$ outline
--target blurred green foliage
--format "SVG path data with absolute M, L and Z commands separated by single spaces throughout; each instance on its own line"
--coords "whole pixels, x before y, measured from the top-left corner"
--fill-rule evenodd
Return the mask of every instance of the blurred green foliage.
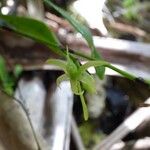
M 1 55 L 0 57 L 0 86 L 7 94 L 12 95 L 14 91 L 14 87 L 16 83 L 17 78 L 18 78 L 22 71 L 22 67 L 20 65 L 16 65 L 14 68 L 12 73 L 11 73 L 7 70 L 5 61 L 3 57 Z
M 105 135 L 101 132 L 96 130 L 96 128 L 94 124 L 95 123 L 92 123 L 89 121 L 82 123 L 79 128 L 79 131 L 80 133 L 85 146 L 86 146 L 86 148 L 90 150 L 91 148 L 92 150 L 92 147 L 100 142 L 100 140 L 104 139 Z
M 133 21 L 137 21 L 138 19 L 138 11 L 136 7 L 136 6 L 139 2 L 136 0 L 123 0 L 122 4 L 124 9 L 126 10 L 124 14 L 124 17 L 128 20 Z

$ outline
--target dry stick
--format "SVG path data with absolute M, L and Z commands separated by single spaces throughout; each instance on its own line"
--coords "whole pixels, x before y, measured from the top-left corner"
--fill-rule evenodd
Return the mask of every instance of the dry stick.
M 114 144 L 118 142 L 130 132 L 134 130 L 146 119 L 150 117 L 150 107 L 142 107 L 138 109 L 130 116 L 115 130 L 105 139 L 97 145 L 95 147 L 93 150 L 109 150 L 112 146 Z M 150 104 L 150 98 L 146 100 L 144 104 Z
M 72 131 L 71 129 L 72 136 L 78 150 L 85 150 L 85 148 L 80 135 L 76 122 L 74 117 L 72 114 L 72 120 L 71 125 Z
M 121 23 L 117 22 L 111 22 L 109 25 L 110 27 L 114 29 L 119 31 L 124 32 L 130 33 L 136 36 L 145 37 L 147 36 L 145 31 L 137 27 L 126 24 Z

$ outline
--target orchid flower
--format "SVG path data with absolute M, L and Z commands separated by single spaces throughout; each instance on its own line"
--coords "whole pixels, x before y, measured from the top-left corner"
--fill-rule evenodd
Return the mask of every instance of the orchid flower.
M 59 85 L 62 81 L 67 80 L 71 81 L 70 82 L 71 88 L 73 92 L 75 95 L 79 95 L 81 100 L 83 110 L 84 118 L 86 121 L 88 118 L 88 112 L 84 97 L 84 92 L 85 90 L 91 93 L 96 93 L 95 82 L 92 75 L 90 75 L 87 71 L 86 73 L 86 69 L 82 67 L 69 56 L 69 52 L 67 52 L 67 61 L 65 61 L 57 59 L 50 59 L 46 62 L 49 64 L 52 64 L 61 68 L 64 72 L 64 74 L 57 78 L 57 85 Z

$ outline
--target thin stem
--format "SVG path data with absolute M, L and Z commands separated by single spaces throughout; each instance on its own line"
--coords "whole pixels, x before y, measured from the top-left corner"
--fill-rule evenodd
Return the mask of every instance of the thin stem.
M 105 65 L 105 66 L 117 72 L 127 78 L 131 80 L 135 80 L 137 77 L 132 74 L 131 74 L 116 67 L 110 64 L 109 64 Z
M 93 58 L 85 54 L 78 51 L 70 50 L 70 52 L 73 56 L 78 57 L 78 56 L 85 59 L 90 60 L 95 60 Z
M 85 102 L 85 101 L 81 87 L 80 83 L 78 87 L 79 89 L 79 93 L 81 93 L 80 96 L 81 101 L 83 110 L 84 119 L 87 120 L 88 120 L 89 115 L 88 112 L 87 106 Z
M 116 67 L 105 61 L 90 61 L 86 63 L 87 64 L 82 65 L 80 69 L 81 69 L 81 73 L 82 72 L 86 70 L 90 67 L 92 66 L 96 67 L 101 66 L 107 67 L 117 72 L 127 78 L 131 80 L 133 80 L 137 79 L 137 77 L 127 72 L 117 68 L 118 67 Z M 145 83 L 149 83 L 145 80 L 144 81 Z

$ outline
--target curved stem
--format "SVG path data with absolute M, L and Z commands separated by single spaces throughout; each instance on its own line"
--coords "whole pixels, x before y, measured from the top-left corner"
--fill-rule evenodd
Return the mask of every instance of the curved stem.
M 137 77 L 127 72 L 117 68 L 118 67 L 116 67 L 105 61 L 90 61 L 86 63 L 87 64 L 82 65 L 80 69 L 81 69 L 81 73 L 82 72 L 86 70 L 90 67 L 92 66 L 96 67 L 101 66 L 107 67 L 117 72 L 127 78 L 131 80 L 135 80 Z

